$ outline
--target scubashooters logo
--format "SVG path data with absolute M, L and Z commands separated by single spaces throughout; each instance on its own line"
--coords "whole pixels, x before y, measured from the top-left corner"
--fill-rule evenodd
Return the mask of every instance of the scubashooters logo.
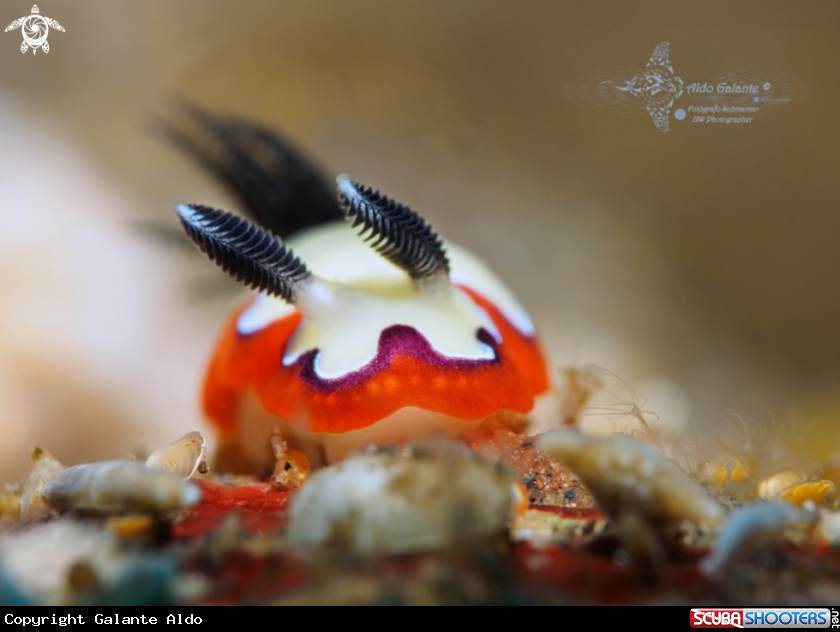
M 762 608 L 727 609 L 707 608 L 692 608 L 690 612 L 690 627 L 695 628 L 794 628 L 798 629 L 834 627 L 835 609 L 821 608 L 794 608 L 784 609 Z
M 662 132 L 669 132 L 673 120 L 695 123 L 736 125 L 752 123 L 762 111 L 789 104 L 793 94 L 794 82 L 776 74 L 751 69 L 735 68 L 719 73 L 705 81 L 686 81 L 674 71 L 669 42 L 663 41 L 657 45 L 644 68 L 601 73 L 590 77 L 590 82 L 567 86 L 576 89 L 567 93 L 582 99 L 599 109 L 613 112 L 645 109 L 656 128 Z
M 25 54 L 30 47 L 34 55 L 39 47 L 44 53 L 48 53 L 50 48 L 47 39 L 50 28 L 63 32 L 66 31 L 56 20 L 40 15 L 39 9 L 37 5 L 33 5 L 30 15 L 14 20 L 10 25 L 5 28 L 5 32 L 7 32 L 21 28 L 23 37 L 23 42 L 21 45 L 21 52 Z

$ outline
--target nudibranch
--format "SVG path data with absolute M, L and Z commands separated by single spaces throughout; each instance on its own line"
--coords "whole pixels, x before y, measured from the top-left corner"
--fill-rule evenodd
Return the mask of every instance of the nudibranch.
M 219 267 L 260 293 L 236 310 L 223 330 L 204 384 L 204 410 L 219 431 L 221 450 L 235 450 L 251 462 L 270 462 L 269 439 L 276 432 L 314 460 L 334 461 L 350 451 L 371 444 L 392 444 L 437 433 L 458 434 L 499 411 L 530 412 L 536 397 L 548 390 L 546 365 L 530 317 L 505 285 L 476 257 L 454 244 L 444 242 L 418 213 L 341 175 L 338 179 L 338 209 L 345 222 L 314 221 L 289 237 L 262 220 L 266 203 L 248 203 L 248 184 L 271 188 L 270 179 L 253 177 L 272 171 L 265 150 L 257 163 L 255 143 L 283 155 L 285 175 L 303 160 L 266 131 L 249 129 L 249 141 L 230 131 L 241 122 L 211 118 L 200 114 L 215 143 L 227 151 L 204 162 L 239 193 L 255 222 L 205 206 L 178 204 L 175 208 L 188 235 Z M 198 153 L 192 140 L 186 147 Z M 306 215 L 306 207 L 293 212 Z

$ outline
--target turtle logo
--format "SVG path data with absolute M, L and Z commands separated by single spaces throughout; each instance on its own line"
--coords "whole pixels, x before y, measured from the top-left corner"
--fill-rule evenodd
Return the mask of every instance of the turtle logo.
M 49 53 L 49 46 L 47 39 L 50 27 L 56 30 L 64 32 L 65 30 L 57 21 L 40 15 L 37 5 L 33 5 L 30 15 L 15 20 L 5 29 L 5 33 L 22 27 L 23 41 L 21 45 L 21 52 L 24 53 L 31 47 L 34 55 L 39 47 L 43 49 L 44 53 Z

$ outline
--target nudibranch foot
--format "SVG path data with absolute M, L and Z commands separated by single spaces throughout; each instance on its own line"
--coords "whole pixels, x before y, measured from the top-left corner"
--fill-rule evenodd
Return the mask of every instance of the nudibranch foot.
M 427 439 L 443 435 L 455 438 L 485 423 L 486 419 L 464 420 L 416 407 L 405 407 L 369 426 L 346 432 L 308 432 L 299 425 L 268 413 L 253 393 L 244 393 L 240 399 L 241 413 L 236 431 L 221 435 L 214 465 L 216 469 L 237 474 L 250 474 L 261 478 L 272 477 L 277 474 L 277 468 L 286 468 L 283 453 L 275 448 L 276 438 L 281 435 L 287 453 L 294 453 L 297 460 L 294 466 L 303 470 L 307 466 L 299 465 L 304 462 L 312 469 L 341 460 L 351 453 L 363 450 L 369 446 L 400 446 L 407 442 Z

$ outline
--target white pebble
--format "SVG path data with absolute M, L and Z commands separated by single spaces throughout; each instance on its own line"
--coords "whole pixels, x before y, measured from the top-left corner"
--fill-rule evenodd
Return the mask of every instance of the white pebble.
M 501 530 L 510 519 L 512 478 L 508 472 L 459 445 L 445 443 L 419 448 L 408 458 L 399 454 L 368 454 L 352 457 L 312 474 L 295 498 L 291 507 L 289 537 L 298 546 L 310 547 L 331 544 L 356 553 L 384 553 L 395 554 L 439 549 L 460 541 Z
M 759 544 L 769 537 L 779 537 L 784 528 L 793 525 L 812 521 L 812 516 L 788 503 L 776 502 L 772 503 L 757 503 L 733 510 L 716 540 L 713 553 L 701 563 L 701 570 L 708 575 L 715 575 L 731 562 L 737 561 L 742 553 Z
M 146 465 L 153 468 L 173 473 L 184 479 L 191 478 L 204 458 L 205 450 L 205 442 L 203 436 L 200 432 L 195 431 L 187 434 L 176 441 L 161 448 L 152 453 L 146 460 Z
M 41 489 L 41 497 L 53 507 L 60 509 L 89 509 L 106 512 L 134 511 L 158 513 L 179 509 L 197 503 L 202 497 L 201 489 L 196 484 L 184 481 L 176 475 L 155 469 L 139 463 L 128 461 L 112 461 L 74 466 L 58 475 Z
M 700 521 L 714 519 L 722 514 L 723 508 L 669 459 L 652 446 L 626 436 L 607 437 L 587 435 L 576 431 L 550 431 L 540 437 L 539 446 L 551 456 L 567 464 L 582 480 L 602 509 L 614 519 L 631 514 L 637 515 L 654 525 L 675 525 L 685 520 Z M 606 472 L 601 464 L 608 460 L 612 465 Z

